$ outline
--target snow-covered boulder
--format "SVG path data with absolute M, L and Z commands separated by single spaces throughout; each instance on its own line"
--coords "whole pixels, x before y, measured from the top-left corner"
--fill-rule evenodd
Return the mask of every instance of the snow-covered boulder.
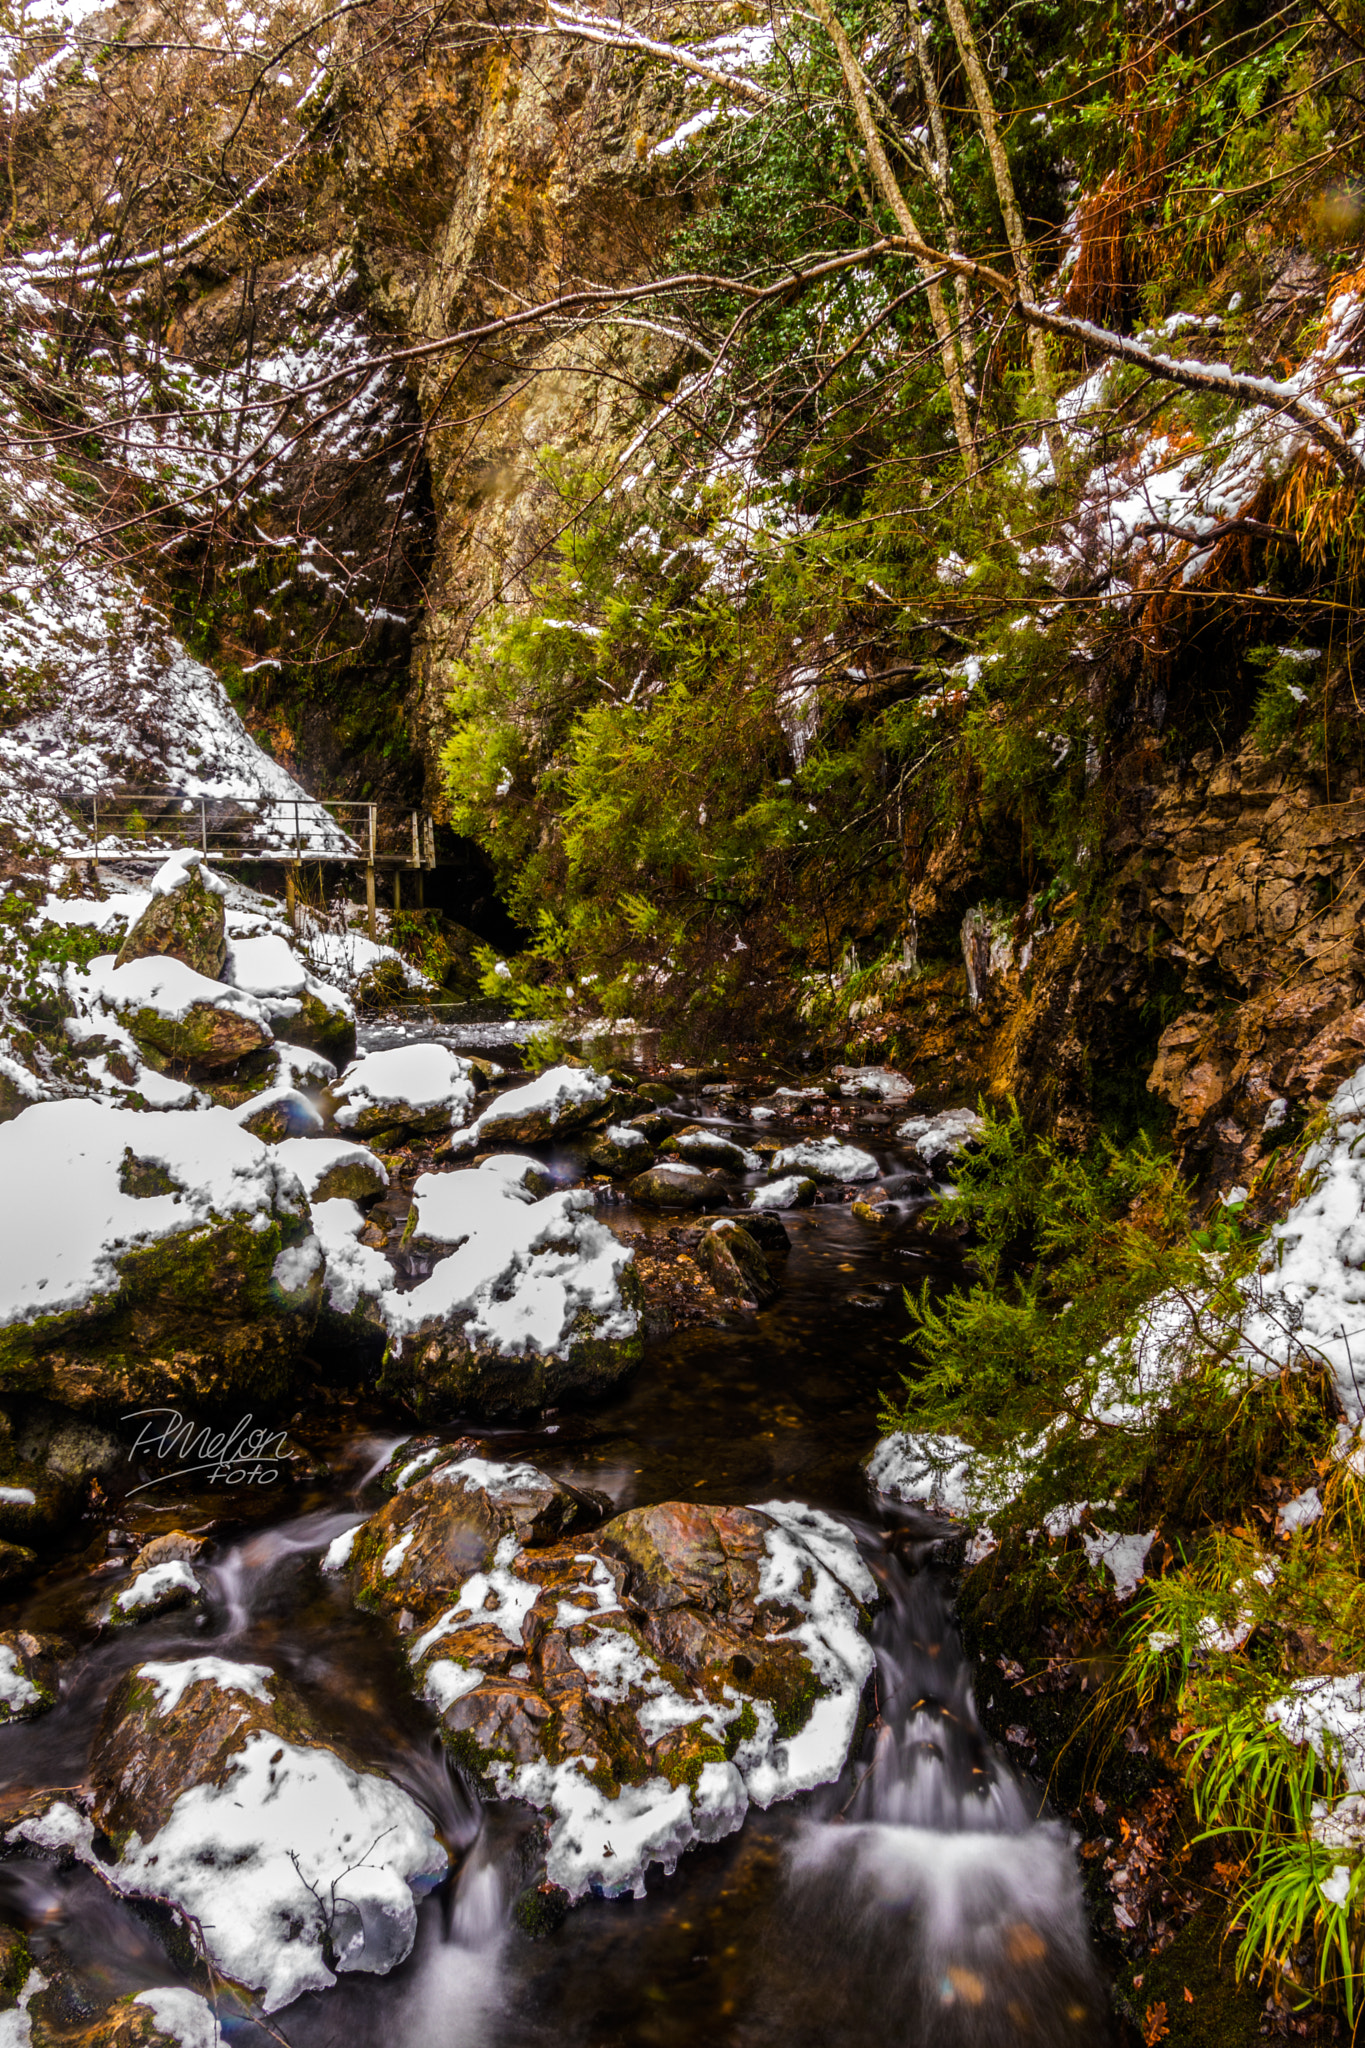
M 350 999 L 337 988 L 313 975 L 283 935 L 268 933 L 254 936 L 234 936 L 228 941 L 222 973 L 223 982 L 257 999 L 275 1034 L 299 1046 L 316 1050 L 341 1067 L 354 1056 L 356 1040 L 355 1011 Z
M 451 1131 L 463 1124 L 474 1103 L 476 1088 L 469 1062 L 438 1043 L 424 1043 L 370 1053 L 353 1063 L 324 1096 L 324 1108 L 338 1130 L 352 1137 L 398 1137 Z
M 241 1127 L 273 1145 L 288 1138 L 321 1133 L 323 1125 L 321 1113 L 301 1090 L 289 1086 L 276 1086 L 251 1096 L 233 1111 Z
M 978 1138 L 983 1128 L 982 1117 L 966 1106 L 942 1111 L 934 1115 L 909 1118 L 898 1127 L 897 1137 L 913 1147 L 930 1171 L 941 1172 Z
M 310 1203 L 320 1203 L 340 1198 L 363 1205 L 380 1197 L 389 1187 L 389 1172 L 382 1162 L 369 1148 L 357 1143 L 322 1137 L 294 1137 L 275 1144 L 276 1158 L 298 1179 Z
M 415 1284 L 385 1253 L 359 1242 L 364 1216 L 354 1201 L 315 1202 L 313 1222 L 326 1256 L 325 1300 L 329 1316 L 375 1332 L 387 1349 L 381 1385 L 421 1415 L 533 1413 L 572 1393 L 599 1393 L 637 1364 L 640 1347 L 639 1291 L 631 1252 L 592 1213 L 592 1193 L 575 1189 L 536 1199 L 521 1177 L 498 1170 L 505 1162 L 493 1159 L 478 1167 L 417 1178 L 406 1247 L 435 1258 L 428 1276 Z
M 847 1098 L 879 1101 L 892 1109 L 909 1101 L 915 1093 L 914 1086 L 902 1072 L 888 1066 L 866 1065 L 861 1066 L 839 1065 L 834 1067 L 831 1077 L 840 1095 Z
M 680 1129 L 675 1139 L 679 1155 L 686 1161 L 697 1164 L 718 1166 L 737 1174 L 759 1171 L 764 1163 L 760 1155 L 728 1138 L 721 1132 L 703 1125 Z
M 133 922 L 115 959 L 118 966 L 146 957 L 167 956 L 177 958 L 211 981 L 221 977 L 226 952 L 224 886 L 197 849 L 189 849 L 168 859 L 152 880 L 150 901 Z
M 116 1016 L 126 1027 L 142 1053 L 156 1063 L 165 1061 L 208 1072 L 229 1068 L 273 1043 L 273 1034 L 265 1008 L 252 996 L 210 979 L 174 956 L 153 955 L 117 964 L 113 956 L 98 956 L 88 968 L 94 1003 Z
M 755 1190 L 750 1199 L 749 1208 L 756 1213 L 773 1212 L 783 1209 L 808 1206 L 814 1202 L 817 1190 L 815 1181 L 807 1175 L 794 1174 L 783 1177 Z
M 584 1534 L 581 1500 L 527 1468 L 457 1457 L 414 1480 L 345 1543 L 356 1597 L 379 1611 L 406 1651 L 414 1687 L 434 1710 L 451 1753 L 502 1797 L 523 1799 L 547 1814 L 547 1875 L 576 1899 L 588 1890 L 642 1896 L 651 1864 L 671 1873 L 684 1849 L 738 1829 L 750 1804 L 762 1807 L 838 1777 L 856 1735 L 873 1658 L 864 1630 L 877 1590 L 849 1531 L 827 1513 L 786 1501 L 750 1508 L 669 1502 L 629 1511 Z
M 591 1144 L 586 1155 L 589 1166 L 596 1172 L 617 1176 L 640 1172 L 653 1163 L 653 1153 L 645 1133 L 631 1125 L 608 1125 Z
M 460 1143 L 468 1149 L 548 1142 L 575 1132 L 605 1118 L 614 1091 L 610 1079 L 589 1069 L 560 1066 L 548 1068 L 532 1081 L 504 1093 L 461 1136 Z
M 36 1105 L 0 1128 L 0 1390 L 44 1394 L 70 1407 L 125 1410 L 150 1402 L 183 1401 L 214 1406 L 279 1397 L 287 1392 L 317 1309 L 322 1261 L 308 1230 L 304 1190 L 269 1148 L 239 1125 L 226 1108 L 146 1113 L 73 1098 Z
M 448 1861 L 429 1820 L 407 1793 L 321 1741 L 301 1700 L 267 1667 L 203 1657 L 135 1666 L 114 1689 L 93 1746 L 94 1819 L 117 1853 L 100 1875 L 123 1892 L 173 1902 L 199 1922 L 215 1969 L 259 1994 L 267 2012 L 334 1983 L 338 1972 L 386 1973 L 407 1956 L 415 1935 L 417 1898 L 443 1878 Z
M 879 1171 L 876 1159 L 866 1151 L 833 1138 L 806 1140 L 782 1149 L 771 1160 L 771 1169 L 776 1176 L 802 1175 L 820 1182 L 859 1183 L 875 1179 Z

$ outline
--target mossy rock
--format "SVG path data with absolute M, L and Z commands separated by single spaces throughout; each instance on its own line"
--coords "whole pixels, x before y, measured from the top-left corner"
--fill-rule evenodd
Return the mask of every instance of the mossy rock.
M 36 1634 L 24 1629 L 0 1631 L 0 1725 L 13 1721 L 30 1721 L 51 1708 L 56 1702 L 59 1686 L 59 1657 L 69 1653 L 68 1646 L 57 1637 L 49 1634 Z
M 340 1069 L 356 1056 L 356 1025 L 354 1016 L 350 1011 L 328 1003 L 316 989 L 305 988 L 297 999 L 300 1005 L 300 1014 L 279 1028 L 287 1031 L 291 1043 L 322 1054 Z
M 645 1081 L 636 1084 L 635 1092 L 647 1102 L 659 1105 L 669 1104 L 678 1100 L 678 1091 L 670 1085 L 657 1081 Z
M 589 1317 L 584 1330 L 571 1339 L 566 1354 L 529 1352 L 513 1356 L 469 1343 L 462 1331 L 436 1324 L 405 1338 L 401 1355 L 386 1355 L 377 1390 L 403 1402 L 422 1423 L 467 1417 L 496 1418 L 535 1415 L 567 1399 L 600 1397 L 637 1368 L 643 1355 L 643 1339 L 638 1333 L 622 1339 L 599 1337 Z M 620 1282 L 624 1296 L 635 1276 L 627 1270 Z
M 588 1165 L 596 1172 L 608 1174 L 615 1178 L 637 1173 L 653 1165 L 653 1156 L 647 1143 L 632 1145 L 619 1144 L 604 1134 L 595 1139 L 588 1149 L 586 1156 Z
M 125 1014 L 123 1020 L 139 1047 L 154 1058 L 175 1065 L 212 1072 L 235 1067 L 239 1061 L 272 1045 L 274 1036 L 264 1024 L 236 1009 L 195 1000 L 182 1018 L 169 1018 L 147 1005 Z
M 1224 1941 L 1224 1929 L 1216 1909 L 1203 1906 L 1159 1954 L 1149 1953 L 1124 1968 L 1115 1985 L 1114 2002 L 1117 2012 L 1134 2028 L 1136 2040 L 1160 2040 L 1165 2048 L 1249 2048 L 1263 2039 L 1263 2002 L 1251 1980 L 1238 1984 L 1232 1965 L 1237 1939 Z
M 296 1294 L 285 1294 L 273 1271 L 279 1254 L 305 1236 L 303 1220 L 259 1217 L 214 1220 L 121 1255 L 116 1286 L 75 1308 L 0 1329 L 0 1391 L 41 1395 L 71 1409 L 117 1415 L 142 1406 L 186 1403 L 217 1410 L 242 1402 L 273 1405 L 291 1393 L 316 1316 L 321 1292 L 321 1265 Z
M 723 1201 L 711 1179 L 699 1170 L 691 1172 L 661 1163 L 638 1175 L 627 1184 L 626 1192 L 630 1200 L 644 1207 L 683 1212 L 696 1211 Z
M 220 979 L 226 958 L 224 896 L 208 889 L 196 867 L 190 869 L 183 884 L 163 895 L 155 896 L 129 930 L 115 960 L 118 967 L 141 958 L 156 956 L 176 957 L 209 980 Z

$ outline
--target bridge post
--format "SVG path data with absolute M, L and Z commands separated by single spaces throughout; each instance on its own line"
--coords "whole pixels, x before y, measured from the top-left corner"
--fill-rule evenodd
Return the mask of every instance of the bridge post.
M 377 942 L 376 874 L 375 865 L 377 809 L 373 803 L 368 808 L 368 846 L 366 876 L 366 889 L 369 937 L 372 942 Z
M 286 870 L 286 904 L 288 920 L 292 932 L 297 932 L 298 927 L 297 904 L 297 880 L 298 870 L 296 864 L 291 863 Z
M 396 865 L 393 872 L 393 908 L 395 915 L 399 914 L 402 908 L 401 891 L 401 877 L 402 869 Z

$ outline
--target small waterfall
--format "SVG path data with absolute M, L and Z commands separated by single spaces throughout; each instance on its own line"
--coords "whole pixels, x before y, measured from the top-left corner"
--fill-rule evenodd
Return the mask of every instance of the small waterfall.
M 1079 1879 L 1068 1829 L 1041 1809 L 1040 1791 L 1020 1780 L 982 1731 L 940 1573 L 926 1565 L 927 1544 L 910 1545 L 906 1562 L 892 1550 L 877 1565 L 887 1599 L 876 1623 L 876 1710 L 862 1755 L 797 1835 L 769 1924 L 759 1986 L 743 2041 L 809 2048 L 834 2040 L 894 2040 L 925 2048 L 1009 2048 L 1023 2042 L 1085 2048 L 1106 2038 L 1104 1997 L 1090 1955 Z M 829 2023 L 842 2006 L 842 2027 Z

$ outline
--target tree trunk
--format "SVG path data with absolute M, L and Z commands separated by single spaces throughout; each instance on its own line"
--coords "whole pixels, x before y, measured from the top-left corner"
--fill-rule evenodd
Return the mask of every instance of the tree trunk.
M 869 104 L 867 82 L 845 32 L 826 0 L 812 0 L 812 9 L 829 36 L 838 57 L 855 117 L 876 181 L 904 236 L 921 247 L 926 247 L 886 155 Z M 926 294 L 949 394 L 957 441 L 970 474 L 977 474 L 979 464 L 952 322 L 935 264 L 918 259 L 926 282 Z

